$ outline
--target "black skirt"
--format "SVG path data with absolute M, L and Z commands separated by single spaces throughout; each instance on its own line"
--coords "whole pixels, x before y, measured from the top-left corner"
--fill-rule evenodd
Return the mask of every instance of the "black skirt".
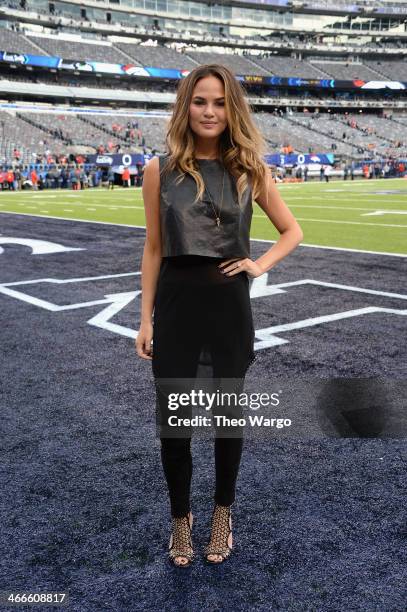
M 249 279 L 245 271 L 229 277 L 218 270 L 218 264 L 225 259 L 200 256 L 179 256 L 163 259 L 159 275 L 154 307 L 152 368 L 156 387 L 156 423 L 159 437 L 190 437 L 192 433 L 191 427 L 171 427 L 168 420 L 172 413 L 169 407 L 169 398 L 182 393 L 190 393 L 197 383 L 199 389 L 239 394 L 243 391 L 244 378 L 248 368 L 255 360 L 254 347 L 254 328 L 250 300 Z M 238 418 L 242 417 L 242 408 L 234 401 L 226 407 L 221 404 L 214 404 L 213 414 Z M 216 435 L 224 437 L 242 437 L 242 428 L 236 427 L 229 428 L 216 427 Z M 177 410 L 177 416 L 190 418 L 192 406 L 187 404 Z M 214 385 L 210 390 L 205 386 L 208 382 Z
M 227 276 L 218 269 L 219 263 L 225 259 L 192 255 L 163 258 L 159 274 L 154 305 L 153 330 L 153 351 L 152 368 L 155 377 L 171 378 L 176 377 L 191 378 L 198 376 L 229 377 L 233 378 L 244 377 L 248 368 L 255 361 L 254 344 L 254 327 L 250 299 L 250 286 L 248 274 L 244 271 L 232 276 Z

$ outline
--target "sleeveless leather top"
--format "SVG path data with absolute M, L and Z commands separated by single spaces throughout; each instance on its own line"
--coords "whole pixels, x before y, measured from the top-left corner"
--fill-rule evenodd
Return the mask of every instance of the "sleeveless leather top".
M 193 201 L 197 193 L 197 186 L 194 180 L 188 173 L 178 185 L 174 183 L 178 175 L 177 171 L 166 172 L 164 176 L 160 174 L 160 209 L 162 257 L 185 255 L 196 255 L 226 258 L 233 257 L 250 258 L 250 228 L 253 211 L 252 204 L 252 190 L 250 184 L 243 195 L 241 207 L 239 205 L 237 195 L 236 180 L 229 172 L 225 173 L 223 204 L 220 214 L 220 226 L 216 224 L 215 214 L 211 202 L 211 196 L 216 211 L 219 212 L 222 188 L 223 168 L 222 161 L 215 159 L 196 159 L 206 187 L 203 197 L 194 204 Z M 168 155 L 159 155 L 160 173 Z

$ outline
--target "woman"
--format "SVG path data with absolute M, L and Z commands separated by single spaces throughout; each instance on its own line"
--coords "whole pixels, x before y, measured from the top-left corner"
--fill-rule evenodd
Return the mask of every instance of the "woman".
M 166 137 L 168 153 L 150 160 L 144 170 L 143 193 L 146 218 L 146 238 L 142 262 L 142 300 L 141 325 L 136 340 L 137 355 L 151 361 L 155 379 L 193 379 L 201 366 L 211 366 L 212 376 L 242 381 L 250 364 L 254 361 L 254 330 L 250 302 L 249 279 L 262 275 L 293 250 L 303 238 L 301 228 L 280 196 L 267 165 L 262 158 L 266 145 L 253 120 L 242 87 L 230 70 L 221 64 L 198 66 L 180 81 Z M 162 464 L 169 491 L 172 519 L 169 558 L 178 567 L 188 567 L 194 558 L 191 533 L 193 519 L 189 499 L 192 470 L 190 436 L 172 437 L 161 433 Z M 231 511 L 242 450 L 242 437 L 223 437 L 217 435 L 215 439 L 216 486 L 209 544 L 204 551 L 207 562 L 219 563 L 228 558 L 232 549 Z M 255 261 L 251 260 L 249 235 L 252 212 L 252 197 L 259 204 L 281 235 L 277 243 Z M 157 401 L 161 408 L 161 419 L 168 407 L 167 397 L 158 390 Z

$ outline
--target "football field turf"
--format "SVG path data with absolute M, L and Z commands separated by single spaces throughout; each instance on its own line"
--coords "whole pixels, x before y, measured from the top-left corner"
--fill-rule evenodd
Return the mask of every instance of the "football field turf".
M 304 234 L 303 244 L 309 244 L 397 253 L 405 253 L 407 239 L 407 179 L 391 179 L 387 180 L 368 180 L 317 182 L 278 184 L 279 191 L 301 226 Z M 35 192 L 0 193 L 0 212 L 4 211 L 65 218 L 144 226 L 145 220 L 141 188 L 124 189 L 118 187 L 109 191 L 105 188 L 76 191 L 63 190 Z M 254 203 L 251 238 L 276 240 L 279 234 L 260 207 Z
M 193 440 L 192 510 L 195 516 L 193 536 L 197 558 L 190 570 L 171 568 L 166 559 L 170 529 L 169 504 L 155 428 L 155 402 L 151 362 L 137 358 L 133 344 L 140 324 L 141 277 L 140 270 L 145 234 L 143 208 L 140 189 L 80 192 L 0 193 L 1 465 L 1 506 L 0 565 L 4 588 L 46 592 L 69 592 L 68 610 L 76 612 L 183 610 L 326 612 L 404 610 L 406 599 L 406 400 L 406 219 L 407 180 L 279 185 L 280 192 L 303 228 L 305 238 L 298 248 L 266 274 L 249 281 L 257 358 L 247 371 L 246 392 L 284 390 L 282 406 L 293 420 L 293 434 L 278 430 L 266 438 L 245 440 L 232 515 L 234 543 L 233 557 L 222 567 L 205 566 L 201 554 L 208 538 L 214 491 L 214 445 L 196 436 Z M 261 210 L 255 206 L 251 250 L 253 260 L 263 254 L 279 236 Z M 323 392 L 318 403 L 291 393 L 291 382 L 305 381 L 316 392 L 322 380 Z M 404 396 L 398 414 L 394 407 L 395 390 Z M 363 394 L 375 393 L 373 405 L 363 405 Z M 348 402 L 337 402 L 341 392 Z

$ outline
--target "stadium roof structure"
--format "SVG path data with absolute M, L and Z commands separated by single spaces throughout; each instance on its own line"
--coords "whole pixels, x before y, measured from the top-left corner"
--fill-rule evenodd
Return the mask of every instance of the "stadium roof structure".
M 360 20 L 373 18 L 373 23 L 378 22 L 377 33 L 387 31 L 389 35 L 396 33 L 402 35 L 402 31 L 394 32 L 383 22 L 387 19 L 398 20 L 403 23 L 407 17 L 407 2 L 394 3 L 362 2 L 351 2 L 351 0 L 340 0 L 334 3 L 330 0 L 317 0 L 305 2 L 300 0 L 225 0 L 213 3 L 196 0 L 185 0 L 181 3 L 172 2 L 168 6 L 157 1 L 148 8 L 131 0 L 121 0 L 120 5 L 94 0 L 54 0 L 50 5 L 55 8 L 48 14 L 27 3 L 27 9 L 23 9 L 17 5 L 6 3 L 3 19 L 17 17 L 23 22 L 49 23 L 49 27 L 59 28 L 63 22 L 63 16 L 69 13 L 67 7 L 71 7 L 71 27 L 91 31 L 103 26 L 108 28 L 106 32 L 114 33 L 119 25 L 132 31 L 129 35 L 135 35 L 135 31 L 144 25 L 143 18 L 156 19 L 155 35 L 159 35 L 162 28 L 161 20 L 174 19 L 196 25 L 197 29 L 213 26 L 229 26 L 281 32 L 295 32 L 304 31 L 327 32 L 326 24 L 310 23 L 305 18 L 299 27 L 289 21 L 287 17 L 331 16 L 346 17 L 356 23 Z M 349 35 L 354 33 L 345 20 L 343 25 Z M 104 14 L 103 18 L 92 18 L 92 13 Z M 360 27 L 357 33 L 368 34 Z M 269 19 L 272 15 L 276 15 L 276 20 Z M 140 19 L 136 22 L 137 15 Z
M 352 0 L 318 0 L 310 0 L 306 1 L 300 0 L 219 0 L 216 3 L 200 2 L 206 5 L 215 4 L 225 6 L 233 6 L 259 9 L 273 11 L 279 11 L 308 14 L 345 15 L 354 15 L 363 14 L 367 16 L 373 16 L 377 14 L 385 16 L 407 15 L 407 3 L 403 0 L 357 0 L 352 2 Z M 98 1 L 98 6 L 105 4 L 105 8 L 109 9 L 120 10 L 120 7 L 125 8 L 131 7 L 132 10 L 139 11 L 142 7 L 135 6 L 131 0 L 121 0 L 121 4 L 112 6 L 111 3 Z M 69 0 L 69 2 L 83 6 L 94 6 L 93 0 Z M 195 4 L 200 4 L 199 0 L 193 0 Z

